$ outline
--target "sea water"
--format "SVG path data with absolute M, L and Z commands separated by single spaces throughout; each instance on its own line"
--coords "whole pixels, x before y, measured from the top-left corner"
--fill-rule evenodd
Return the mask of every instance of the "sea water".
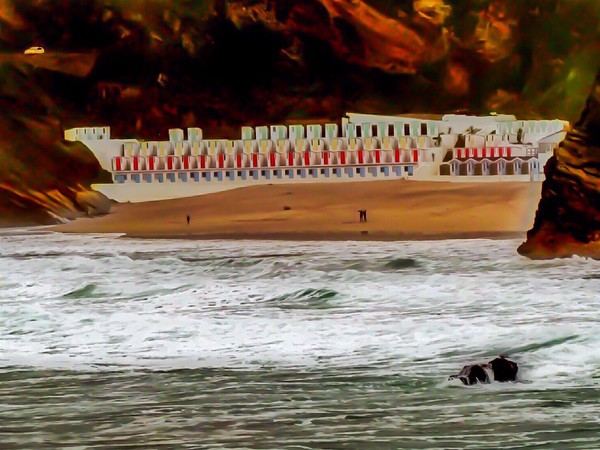
M 416 242 L 316 242 L 140 240 L 95 235 L 79 236 L 20 230 L 0 235 L 0 449 L 77 448 L 257 448 L 266 449 L 493 448 L 600 448 L 600 263 L 578 258 L 541 262 L 530 261 L 516 254 L 517 240 L 459 240 Z M 504 352 L 520 365 L 520 381 L 466 387 L 446 379 L 467 364 L 487 361 Z

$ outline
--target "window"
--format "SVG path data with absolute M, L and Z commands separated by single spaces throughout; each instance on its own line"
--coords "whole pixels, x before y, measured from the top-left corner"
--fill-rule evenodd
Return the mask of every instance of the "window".
M 427 135 L 427 124 L 425 123 L 421 123 L 420 126 L 420 134 L 423 135 Z
M 360 168 L 356 168 L 356 173 L 359 174 L 360 172 Z
M 266 171 L 264 170 L 261 171 L 261 176 L 265 177 L 266 175 Z
M 381 168 L 380 171 L 380 173 L 385 173 L 385 168 Z
M 313 174 L 313 170 L 311 169 L 309 169 L 308 174 L 312 176 Z
M 207 178 L 207 174 L 206 173 L 202 173 L 202 178 Z
M 404 169 L 405 172 L 408 172 L 408 167 L 405 166 Z
M 226 171 L 225 174 L 226 177 L 229 177 L 230 176 L 230 172 Z
M 297 170 L 297 175 L 301 175 L 301 170 Z
M 409 136 L 410 134 L 410 125 L 408 124 L 404 124 L 404 134 L 405 136 Z
M 371 127 L 371 136 L 378 136 L 377 127 L 377 125 L 373 124 Z
M 241 177 L 242 176 L 242 172 L 240 171 L 238 171 L 237 174 L 238 177 Z
M 395 134 L 394 125 L 392 124 L 388 124 L 388 136 L 394 136 Z
M 286 175 L 290 175 L 290 170 L 285 170 L 284 174 Z
M 249 175 L 252 176 L 254 176 L 254 171 L 250 170 L 252 171 L 249 171 Z
M 321 174 L 325 174 L 325 169 L 321 169 Z

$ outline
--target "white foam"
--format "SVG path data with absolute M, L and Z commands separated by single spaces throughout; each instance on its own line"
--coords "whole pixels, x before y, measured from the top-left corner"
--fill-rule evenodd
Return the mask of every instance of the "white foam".
M 515 255 L 516 241 L 460 241 L 389 243 L 210 241 L 143 241 L 104 236 L 71 236 L 47 234 L 0 236 L 4 271 L 0 286 L 0 363 L 5 366 L 18 365 L 92 369 L 96 367 L 193 367 L 206 366 L 249 367 L 259 365 L 298 366 L 343 366 L 376 364 L 401 374 L 419 373 L 445 378 L 467 364 L 487 361 L 503 351 L 515 356 L 527 381 L 573 383 L 595 376 L 600 358 L 595 300 L 600 280 L 589 277 L 597 272 L 599 264 L 582 259 L 532 262 Z M 339 294 L 326 299 L 303 298 L 299 293 L 308 288 L 333 290 Z M 416 260 L 416 266 L 392 270 L 384 264 L 399 257 Z

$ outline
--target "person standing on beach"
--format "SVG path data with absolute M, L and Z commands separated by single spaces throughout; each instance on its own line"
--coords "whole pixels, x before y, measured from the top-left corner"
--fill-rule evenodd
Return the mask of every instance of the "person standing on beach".
M 186 218 L 187 225 L 189 226 L 191 219 L 190 215 L 187 215 Z

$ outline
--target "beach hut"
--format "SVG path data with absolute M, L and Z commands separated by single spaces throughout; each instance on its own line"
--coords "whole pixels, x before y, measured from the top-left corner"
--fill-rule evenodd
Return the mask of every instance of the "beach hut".
M 472 159 L 467 159 L 469 160 L 460 163 L 459 170 L 458 174 L 462 176 L 470 176 L 474 175 L 474 171 L 475 161 Z
M 145 158 L 138 156 L 133 156 L 129 158 L 130 162 L 130 170 L 135 171 L 140 171 L 145 169 Z
M 348 149 L 352 151 L 354 151 L 359 150 L 363 148 L 363 144 L 362 139 L 358 138 L 352 138 L 348 139 Z
M 309 140 L 305 139 L 298 139 L 294 141 L 293 149 L 297 152 L 301 152 L 310 150 Z
M 283 139 L 287 139 L 287 127 L 284 125 L 271 125 L 271 139 L 275 141 Z
M 250 167 L 250 156 L 240 151 L 238 151 L 234 156 L 234 167 L 237 168 L 241 168 Z
M 297 165 L 301 165 L 302 163 L 301 153 L 299 152 L 291 151 L 286 154 L 286 165 L 292 167 Z
M 291 125 L 288 127 L 289 133 L 289 138 L 292 142 L 298 139 L 302 139 L 305 137 L 304 130 L 304 126 L 302 125 Z
M 381 145 L 379 139 L 375 137 L 369 137 L 364 139 L 364 149 L 368 150 L 379 149 L 381 148 Z
M 158 156 L 160 156 L 165 157 L 169 155 L 173 155 L 174 153 L 173 147 L 170 142 L 162 141 L 156 143 L 156 152 Z
M 201 141 L 192 141 L 190 145 L 190 154 L 194 156 L 197 156 L 201 154 L 207 154 L 205 142 Z
M 243 152 L 244 154 L 249 155 L 253 153 L 258 152 L 258 146 L 257 141 L 253 140 L 247 140 L 243 141 Z
M 146 159 L 146 170 L 150 171 L 154 171 L 159 170 L 162 168 L 161 162 L 161 158 L 160 158 L 156 156 L 148 156 Z
M 516 158 L 506 163 L 506 174 L 509 175 L 520 175 L 521 173 L 521 167 L 524 161 L 520 158 Z
M 325 138 L 329 140 L 331 140 L 338 137 L 338 125 L 334 123 L 327 123 L 325 126 Z
M 325 151 L 321 153 L 320 164 L 328 166 L 329 165 L 333 163 L 333 160 L 334 156 L 333 152 L 327 151 Z
M 345 138 L 335 138 L 330 140 L 329 146 L 329 150 L 335 152 L 347 149 L 347 139 Z
M 121 156 L 118 156 L 113 158 L 113 171 L 119 172 L 121 171 L 125 171 L 129 170 L 129 158 Z
M 264 167 L 266 164 L 266 156 L 267 155 L 256 152 L 255 152 L 250 155 L 249 154 L 250 163 L 250 167 L 255 168 Z
M 379 164 L 387 162 L 387 160 L 388 152 L 380 150 L 381 149 L 377 149 L 370 151 L 370 160 L 372 163 Z
M 394 150 L 398 148 L 398 141 L 395 137 L 387 136 L 382 139 L 382 143 L 381 148 L 385 150 Z
M 198 156 L 197 157 L 197 164 L 198 168 L 203 169 L 205 169 L 213 166 L 212 159 L 213 158 L 207 155 L 200 155 Z
M 182 169 L 187 170 L 197 168 L 197 158 L 193 156 L 189 155 L 186 155 L 181 157 L 182 163 Z
M 188 141 L 191 143 L 199 141 L 201 141 L 203 137 L 203 132 L 202 128 L 196 127 L 188 127 L 187 129 L 187 133 Z
M 165 166 L 167 170 L 176 170 L 180 168 L 181 166 L 181 158 L 177 156 L 173 155 L 170 155 L 166 157 L 166 162 Z
M 485 176 L 490 174 L 489 169 L 491 161 L 489 159 L 485 158 L 481 160 L 476 162 L 475 161 L 474 171 L 474 175 Z
M 506 171 L 506 160 L 502 158 L 494 160 L 490 164 L 490 175 L 505 175 Z
M 291 147 L 291 143 L 290 141 L 286 139 L 287 140 L 280 140 L 276 141 L 276 151 L 281 154 L 284 154 L 290 151 Z
M 314 125 L 307 125 L 306 130 L 306 135 L 307 139 L 311 140 L 312 139 L 321 139 L 322 137 L 323 128 L 321 125 L 317 124 L 312 124 Z
M 535 174 L 539 173 L 538 166 L 540 161 L 536 158 L 530 158 L 528 159 L 523 161 L 523 163 L 521 167 L 521 173 L 524 174 Z
M 157 149 L 156 144 L 157 143 L 148 141 L 149 142 L 142 142 L 140 145 L 140 155 L 145 156 L 152 156 L 157 155 Z
M 369 152 L 365 150 L 357 150 L 355 153 L 355 160 L 357 164 L 368 164 L 371 162 L 370 157 L 371 156 L 370 152 Z
M 249 126 L 242 126 L 241 129 L 241 138 L 243 141 L 250 140 L 254 140 L 255 138 L 255 132 L 253 127 Z
M 269 127 L 267 126 L 259 126 L 255 128 L 255 139 L 259 141 L 262 140 L 269 139 Z

